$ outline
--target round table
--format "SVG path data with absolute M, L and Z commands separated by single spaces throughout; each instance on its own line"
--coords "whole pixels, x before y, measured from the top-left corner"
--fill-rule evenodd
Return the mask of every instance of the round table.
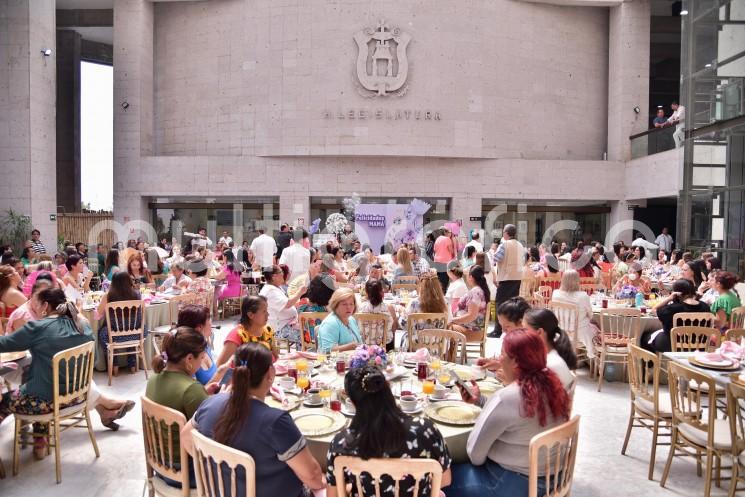
M 641 320 L 640 333 L 643 333 L 647 331 L 654 331 L 662 329 L 662 324 L 657 317 L 653 314 L 651 314 L 651 310 L 647 310 L 647 314 L 641 314 Z M 597 324 L 599 329 L 600 319 L 600 312 L 602 308 L 597 306 L 593 306 L 593 321 Z
M 446 443 L 453 462 L 460 463 L 469 462 L 466 448 L 468 437 L 473 429 L 473 425 L 460 426 L 441 423 L 434 421 L 435 425 L 441 433 Z M 326 459 L 329 446 L 337 432 L 321 436 L 306 436 L 309 448 L 314 458 L 318 461 L 322 468 L 326 468 Z M 414 392 L 421 392 L 421 383 L 416 377 L 416 370 L 407 368 L 407 372 L 404 376 L 390 381 L 393 392 L 400 390 L 402 386 Z M 326 383 L 336 390 L 343 389 L 344 381 L 344 375 L 339 374 L 333 369 L 320 370 L 318 375 L 312 377 L 310 381 Z M 448 400 L 460 400 L 460 395 L 454 386 Z M 442 362 L 443 368 L 447 369 L 461 365 Z M 296 409 L 310 409 L 301 405 Z M 344 427 L 348 426 L 349 422 L 352 418 L 348 416 L 348 420 Z
M 97 371 L 106 371 L 107 367 L 107 360 L 102 348 L 99 347 L 98 338 L 98 331 L 102 325 L 106 323 L 105 316 L 100 319 L 95 319 L 95 313 L 96 307 L 84 307 L 82 313 L 90 323 L 95 343 L 95 364 L 94 366 Z M 168 303 L 157 303 L 145 304 L 145 325 L 149 331 L 159 326 L 170 324 L 170 312 Z M 153 354 L 152 342 L 149 334 L 145 339 L 145 352 L 146 358 L 149 364 Z

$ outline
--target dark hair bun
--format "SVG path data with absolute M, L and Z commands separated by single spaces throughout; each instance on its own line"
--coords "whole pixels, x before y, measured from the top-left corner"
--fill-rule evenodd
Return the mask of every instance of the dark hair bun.
M 380 369 L 373 367 L 366 367 L 363 373 L 361 382 L 363 389 L 366 393 L 376 393 L 382 391 L 386 384 L 386 380 Z

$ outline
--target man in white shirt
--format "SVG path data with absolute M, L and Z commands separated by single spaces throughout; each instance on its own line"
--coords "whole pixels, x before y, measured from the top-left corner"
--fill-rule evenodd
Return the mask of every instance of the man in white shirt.
M 462 258 L 466 258 L 467 247 L 472 246 L 476 247 L 476 253 L 483 252 L 483 245 L 480 240 L 480 236 L 478 231 L 473 233 L 471 241 L 467 243 L 462 252 Z
M 683 123 L 685 119 L 685 107 L 679 104 L 674 100 L 671 106 L 674 112 L 667 121 L 669 126 L 676 125 L 676 130 L 673 135 L 675 142 L 676 148 L 680 147 L 685 139 Z
M 310 265 L 310 251 L 304 247 L 303 241 L 308 238 L 308 234 L 304 229 L 302 232 L 302 239 L 293 241 L 290 246 L 282 250 L 279 261 L 280 264 L 286 264 L 290 270 L 290 279 L 292 279 L 307 272 Z
M 222 243 L 225 247 L 231 246 L 229 245 L 234 242 L 233 241 L 232 237 L 229 236 L 229 232 L 227 231 L 223 231 L 222 236 L 218 241 L 218 243 Z
M 213 243 L 211 239 L 207 237 L 205 228 L 199 228 L 197 237 L 192 238 L 191 242 L 192 248 L 192 252 L 195 252 L 199 247 L 210 248 L 212 247 Z
M 255 262 L 262 268 L 271 267 L 274 263 L 274 255 L 277 251 L 277 246 L 274 239 L 264 233 L 264 229 L 258 229 L 260 235 L 252 241 L 250 248 L 255 256 Z
M 663 227 L 662 232 L 655 240 L 655 243 L 658 245 L 659 249 L 664 250 L 667 255 L 671 253 L 674 241 L 671 235 L 669 235 L 667 227 Z

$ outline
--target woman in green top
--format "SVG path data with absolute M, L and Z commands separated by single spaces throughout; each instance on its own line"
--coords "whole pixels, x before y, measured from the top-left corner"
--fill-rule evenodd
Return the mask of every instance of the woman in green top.
M 737 276 L 730 272 L 725 271 L 721 271 L 716 274 L 713 288 L 720 294 L 711 306 L 711 311 L 715 316 L 714 320 L 715 326 L 724 332 L 728 329 L 732 310 L 737 307 L 741 306 L 740 299 L 733 289 L 738 280 Z
M 203 335 L 191 328 L 185 327 L 178 327 L 175 332 L 169 334 L 164 338 L 162 346 L 162 354 L 153 358 L 152 365 L 155 373 L 148 381 L 145 394 L 147 398 L 159 404 L 176 410 L 184 414 L 187 420 L 191 419 L 200 405 L 208 396 L 207 390 L 192 376 L 201 366 L 206 354 L 207 342 Z M 176 431 L 173 435 L 174 462 L 180 464 L 179 457 L 179 435 Z M 193 466 L 189 463 L 190 487 L 196 488 Z M 172 486 L 180 488 L 181 483 L 162 477 L 165 482 Z M 164 429 L 164 438 L 167 436 Z
M 0 422 L 11 413 L 34 414 L 45 414 L 52 411 L 54 399 L 52 361 L 54 355 L 59 352 L 94 340 L 90 333 L 85 333 L 77 318 L 77 311 L 74 304 L 67 303 L 64 292 L 56 288 L 49 288 L 39 292 L 36 298 L 39 304 L 38 313 L 41 318 L 35 321 L 31 321 L 10 335 L 0 336 L 0 352 L 12 352 L 30 350 L 32 357 L 32 362 L 26 374 L 26 381 L 19 389 L 4 394 L 0 403 Z M 34 456 L 40 460 L 46 453 L 48 425 L 34 424 L 34 432 L 42 436 L 35 439 Z

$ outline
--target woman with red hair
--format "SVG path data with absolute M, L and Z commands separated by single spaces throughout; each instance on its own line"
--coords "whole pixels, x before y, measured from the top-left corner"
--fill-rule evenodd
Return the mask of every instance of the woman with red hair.
M 458 464 L 452 466 L 452 483 L 447 489 L 447 497 L 495 496 L 528 497 L 529 445 L 531 438 L 566 421 L 570 413 L 570 400 L 557 375 L 547 367 L 545 344 L 537 333 L 519 328 L 503 336 L 502 352 L 500 357 L 501 375 L 506 386 L 485 401 L 474 381 L 467 391 L 461 388 L 461 395 L 466 402 L 483 405 L 483 409 L 468 439 L 467 450 L 471 464 Z M 538 496 L 545 493 L 545 479 L 538 478 Z M 538 476 L 543 476 L 541 467 Z

